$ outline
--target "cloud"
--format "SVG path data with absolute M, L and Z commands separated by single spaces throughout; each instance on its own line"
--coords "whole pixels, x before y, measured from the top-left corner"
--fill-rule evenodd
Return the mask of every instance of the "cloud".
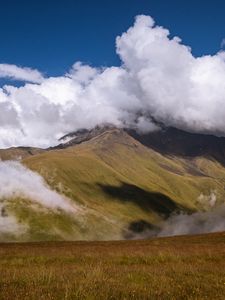
M 216 195 L 216 191 L 212 190 L 208 195 L 200 194 L 198 198 L 198 202 L 200 211 L 190 214 L 182 212 L 171 214 L 168 218 L 161 221 L 157 225 L 146 226 L 141 233 L 134 233 L 129 227 L 129 237 L 133 239 L 138 239 L 149 238 L 155 236 L 161 237 L 166 236 L 184 235 L 193 234 L 199 234 L 217 232 L 225 231 L 225 205 L 223 204 L 216 205 L 217 198 Z
M 156 232 L 152 232 L 158 236 L 171 236 L 175 235 L 198 234 L 223 231 L 225 230 L 225 205 L 216 205 L 217 198 L 216 195 L 216 191 L 211 191 L 208 196 L 201 193 L 198 199 L 199 204 L 203 211 L 196 212 L 192 214 L 179 213 L 171 216 L 166 220 L 159 224 L 160 229 Z M 151 234 L 151 232 L 148 233 Z
M 221 49 L 223 49 L 225 45 L 225 38 L 223 38 L 221 42 L 221 46 L 220 44 Z
M 120 37 L 117 38 L 117 52 L 120 56 L 127 71 L 133 79 L 133 81 L 138 83 L 139 89 L 138 97 L 141 102 L 142 110 L 149 113 L 156 119 L 166 124 L 192 131 L 205 132 L 217 132 L 224 133 L 225 125 L 224 121 L 225 113 L 224 107 L 225 77 L 225 52 L 220 52 L 213 56 L 204 56 L 196 58 L 191 54 L 191 48 L 181 44 L 181 40 L 176 37 L 170 38 L 168 30 L 158 26 L 154 26 L 153 20 L 149 17 L 145 16 L 138 16 L 134 25 L 125 33 Z
M 25 67 L 26 68 L 19 67 L 15 65 L 9 64 L 0 64 L 0 78 L 8 78 L 20 81 L 24 81 L 28 82 L 39 83 L 43 82 L 44 78 L 42 74 L 37 70 Z
M 40 204 L 44 207 L 52 209 L 56 209 L 60 208 L 68 212 L 75 213 L 78 209 L 70 200 L 54 191 L 48 186 L 42 177 L 38 174 L 28 169 L 24 166 L 18 162 L 14 161 L 7 161 L 3 162 L 0 162 L 0 201 L 9 200 L 18 198 L 22 198 L 33 201 Z
M 0 203 L 0 212 L 1 210 L 0 217 L 0 238 L 1 236 L 1 235 L 10 234 L 11 234 L 15 235 L 25 233 L 27 229 L 27 226 L 18 222 L 16 218 L 17 217 L 11 216 L 7 215 L 9 214 L 3 213 L 5 208 L 3 204 Z
M 155 24 L 151 17 L 141 15 L 136 18 L 134 25 L 116 39 L 116 50 L 121 60 L 121 67 L 95 68 L 77 61 L 66 74 L 58 77 L 43 78 L 41 74 L 37 73 L 38 80 L 33 79 L 33 83 L 27 83 L 23 86 L 17 87 L 10 85 L 3 86 L 0 90 L 0 137 L 0 148 L 21 145 L 44 147 L 57 144 L 60 137 L 72 131 L 82 128 L 89 129 L 99 124 L 106 123 L 111 123 L 117 126 L 135 128 L 142 132 L 159 129 L 152 120 L 156 120 L 167 125 L 193 132 L 209 133 L 219 135 L 225 135 L 225 52 L 221 50 L 218 54 L 198 57 L 192 55 L 190 47 L 183 45 L 181 39 L 170 36 L 169 30 Z
M 157 235 L 160 236 L 169 236 L 178 235 L 193 234 L 197 234 L 225 231 L 225 207 L 223 204 L 222 206 L 212 209 L 212 211 L 204 212 L 197 212 L 191 215 L 180 214 L 171 217 L 161 225 L 161 229 Z

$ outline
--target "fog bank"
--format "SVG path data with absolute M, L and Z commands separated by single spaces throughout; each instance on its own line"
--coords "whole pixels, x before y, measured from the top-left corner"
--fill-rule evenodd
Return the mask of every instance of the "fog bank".
M 78 208 L 68 199 L 62 195 L 51 189 L 44 180 L 39 174 L 30 170 L 24 166 L 20 163 L 15 161 L 0 161 L 0 197 L 1 201 L 6 200 L 18 198 L 23 198 L 37 203 L 47 208 L 54 209 L 60 209 L 64 210 L 68 212 L 75 213 Z

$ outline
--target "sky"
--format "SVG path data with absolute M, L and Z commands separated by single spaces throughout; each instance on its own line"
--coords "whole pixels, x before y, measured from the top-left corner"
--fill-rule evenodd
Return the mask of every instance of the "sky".
M 90 129 L 97 125 L 109 123 L 119 127 L 135 129 L 142 134 L 161 129 L 159 123 L 192 132 L 225 136 L 225 22 L 223 17 L 224 7 L 223 1 L 197 1 L 197 4 L 191 1 L 96 1 L 22 1 L 9 1 L 2 5 L 0 23 L 1 44 L 0 51 L 0 149 L 15 146 L 32 146 L 44 148 L 58 144 L 61 137 L 82 128 Z
M 196 1 L 174 0 L 170 1 L 154 0 L 116 0 L 112 1 L 106 0 L 66 0 L 62 1 L 56 0 L 10 0 L 1 2 L 0 33 L 1 38 L 0 55 L 0 62 L 35 68 L 50 76 L 60 75 L 68 70 L 75 61 L 81 61 L 96 66 L 103 66 L 120 65 L 120 60 L 115 51 L 115 37 L 126 30 L 132 24 L 135 16 L 141 14 L 151 15 L 158 24 L 170 30 L 171 34 L 179 36 L 185 44 L 190 46 L 194 55 L 214 54 L 219 50 L 221 42 L 225 35 L 225 21 L 224 16 L 225 4 L 223 0 L 206 1 L 200 0 Z

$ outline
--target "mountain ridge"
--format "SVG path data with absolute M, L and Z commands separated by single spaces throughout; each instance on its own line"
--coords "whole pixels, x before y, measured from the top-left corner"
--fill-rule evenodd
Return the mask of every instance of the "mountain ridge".
M 184 156 L 158 152 L 151 146 L 143 144 L 125 130 L 118 128 L 107 127 L 79 133 L 79 139 L 71 140 L 65 145 L 44 150 L 39 153 L 29 153 L 26 148 L 22 149 L 26 154 L 21 161 L 23 165 L 42 176 L 47 184 L 55 191 L 69 199 L 81 209 L 74 217 L 63 212 L 47 210 L 36 210 L 27 199 L 13 200 L 7 204 L 8 209 L 13 215 L 30 229 L 24 240 L 59 240 L 63 239 L 82 240 L 128 239 L 142 237 L 159 232 L 159 227 L 162 221 L 177 213 L 190 214 L 197 211 L 210 209 L 211 203 L 218 205 L 224 203 L 225 190 L 224 192 L 225 169 L 221 163 L 212 157 L 204 156 Z
M 154 150 L 164 155 L 170 155 L 182 157 L 189 157 L 206 156 L 218 160 L 220 163 L 225 164 L 225 137 L 220 137 L 212 135 L 206 134 L 192 133 L 172 127 L 164 127 L 159 130 L 146 133 L 140 133 L 134 129 L 124 128 L 120 128 L 110 124 L 97 126 L 89 130 L 87 129 L 81 129 L 67 134 L 61 137 L 58 145 L 44 149 L 26 146 L 13 147 L 5 149 L 0 149 L 0 158 L 4 160 L 17 157 L 22 159 L 28 156 L 39 154 L 45 151 L 50 151 L 56 149 L 64 149 L 71 146 L 77 145 L 92 139 L 108 131 L 119 130 L 126 133 L 145 146 Z

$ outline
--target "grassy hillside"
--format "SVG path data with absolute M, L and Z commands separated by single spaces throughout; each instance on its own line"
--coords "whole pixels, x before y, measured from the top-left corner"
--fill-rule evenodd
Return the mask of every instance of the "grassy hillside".
M 154 239 L 146 241 L 94 242 L 56 242 L 13 244 L 0 244 L 0 298 L 5 300 L 18 299 L 30 300 L 49 299 L 94 299 L 98 300 L 105 299 L 195 299 L 224 299 L 225 289 L 225 233 L 203 235 Z
M 37 148 L 29 147 L 11 147 L 13 148 L 4 149 L 0 149 L 0 159 L 3 160 L 20 160 L 30 156 L 36 155 L 41 153 L 45 152 L 45 150 Z
M 69 197 L 82 208 L 82 213 L 78 214 L 71 219 L 60 213 L 49 219 L 50 212 L 36 214 L 34 210 L 32 214 L 24 212 L 29 209 L 21 205 L 13 208 L 23 221 L 25 217 L 27 222 L 32 225 L 35 214 L 38 224 L 35 225 L 30 238 L 36 240 L 43 235 L 44 239 L 120 239 L 126 237 L 131 237 L 137 232 L 154 227 L 162 217 L 163 218 L 176 211 L 184 210 L 190 212 L 200 209 L 202 205 L 198 200 L 200 194 L 207 199 L 213 190 L 217 198 L 217 203 L 224 201 L 224 190 L 225 168 L 216 161 L 209 158 L 200 157 L 190 158 L 181 158 L 174 156 L 166 156 L 144 146 L 124 132 L 118 129 L 111 129 L 98 136 L 79 145 L 59 150 L 53 150 L 25 158 L 23 162 L 31 169 L 40 173 L 53 188 Z M 58 228 L 66 219 L 67 228 L 65 236 L 60 228 L 60 235 Z M 58 234 L 46 234 L 52 227 Z

